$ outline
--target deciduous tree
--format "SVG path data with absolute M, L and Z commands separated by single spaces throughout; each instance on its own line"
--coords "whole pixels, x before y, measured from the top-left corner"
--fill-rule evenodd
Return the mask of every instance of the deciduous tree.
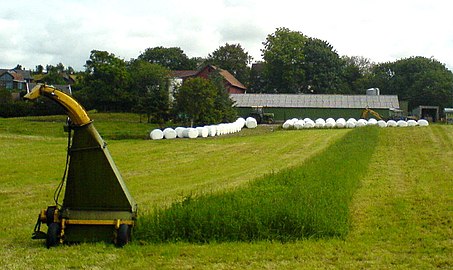
M 382 94 L 391 94 L 398 95 L 400 100 L 404 100 L 409 102 L 409 111 L 420 105 L 429 105 L 440 106 L 441 108 L 451 106 L 453 94 L 453 73 L 445 67 L 446 66 L 435 59 L 417 56 L 398 60 L 394 62 L 390 62 L 378 64 L 373 68 L 372 73 L 368 81 L 368 87 L 376 87 L 380 88 Z
M 315 38 L 308 38 L 305 43 L 304 48 L 304 56 L 305 60 L 303 66 L 305 74 L 305 81 L 303 89 L 303 92 L 307 93 L 326 94 L 331 94 L 350 93 L 349 88 L 345 82 L 345 79 L 343 75 L 343 62 L 333 47 L 326 41 Z
M 265 92 L 272 93 L 301 93 L 305 86 L 305 75 L 304 64 L 305 60 L 304 45 L 307 40 L 306 36 L 300 32 L 292 31 L 287 28 L 278 28 L 274 33 L 267 36 L 266 40 L 263 44 L 264 48 L 262 51 L 265 63 L 263 75 L 267 84 L 265 88 Z
M 178 47 L 173 47 L 167 48 L 160 46 L 159 47 L 147 48 L 143 53 L 138 56 L 138 59 L 146 61 L 150 63 L 159 64 L 171 70 L 189 70 L 196 69 L 196 65 L 197 61 L 196 59 L 189 59 L 187 55 L 185 54 L 183 50 Z
M 161 65 L 151 63 L 141 60 L 137 60 L 132 63 L 129 69 L 131 80 L 130 88 L 131 92 L 134 96 L 134 101 L 133 110 L 138 113 L 147 115 L 148 122 L 153 121 L 157 123 L 162 124 L 168 119 L 170 106 L 168 84 L 169 70 Z
M 190 125 L 196 125 L 211 124 L 216 122 L 215 115 L 215 101 L 217 93 L 217 90 L 214 84 L 209 80 L 199 77 L 187 79 L 179 89 L 175 92 L 175 112 L 177 112 L 182 120 L 186 119 L 190 121 Z
M 240 44 L 229 44 L 227 43 L 223 46 L 221 46 L 212 53 L 208 55 L 207 61 L 206 62 L 214 65 L 228 71 L 244 85 L 248 85 L 250 74 L 250 65 L 253 58 L 244 50 Z
M 79 99 L 83 100 L 86 107 L 93 108 L 103 111 L 130 111 L 133 103 L 133 97 L 129 91 L 129 74 L 127 70 L 125 61 L 106 51 L 92 50 L 89 58 L 86 62 L 85 68 L 86 68 L 83 78 L 82 87 L 80 91 L 74 93 Z

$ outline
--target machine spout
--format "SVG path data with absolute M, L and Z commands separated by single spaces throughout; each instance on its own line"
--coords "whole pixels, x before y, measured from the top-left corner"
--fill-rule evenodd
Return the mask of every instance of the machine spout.
M 52 86 L 41 84 L 37 84 L 29 93 L 24 96 L 25 99 L 32 100 L 36 99 L 42 95 L 47 97 L 51 99 L 64 108 L 72 122 L 73 125 L 78 126 L 83 126 L 88 124 L 92 122 L 87 113 L 85 109 L 75 100 L 70 96 L 61 91 L 58 90 Z

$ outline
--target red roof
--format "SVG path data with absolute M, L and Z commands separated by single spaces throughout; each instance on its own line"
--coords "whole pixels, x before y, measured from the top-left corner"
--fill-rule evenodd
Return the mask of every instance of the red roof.
M 171 73 L 173 77 L 182 78 L 192 77 L 196 76 L 202 72 L 207 68 L 210 67 L 215 70 L 219 70 L 220 75 L 231 85 L 242 89 L 246 89 L 246 87 L 229 72 L 226 70 L 218 68 L 212 65 L 208 65 L 198 70 L 179 70 L 171 71 Z
M 182 78 L 191 77 L 196 75 L 198 71 L 196 70 L 177 70 L 175 71 L 171 71 L 171 75 L 174 77 Z
M 220 69 L 220 74 L 224 77 L 227 82 L 233 86 L 243 89 L 246 89 L 246 87 L 238 80 L 229 72 L 226 70 Z

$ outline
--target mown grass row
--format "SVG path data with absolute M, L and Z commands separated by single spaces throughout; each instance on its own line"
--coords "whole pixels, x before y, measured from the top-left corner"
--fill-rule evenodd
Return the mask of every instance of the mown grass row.
M 378 129 L 373 127 L 351 131 L 321 153 L 311 158 L 298 167 L 271 174 L 251 182 L 247 186 L 238 188 L 232 191 L 194 196 L 187 196 L 183 201 L 174 203 L 166 209 L 157 209 L 151 213 L 141 216 L 134 234 L 135 238 L 147 242 L 168 242 L 183 241 L 199 243 L 233 241 L 246 241 L 269 240 L 287 241 L 315 237 L 344 237 L 349 231 L 349 204 L 361 178 L 367 171 L 369 160 L 378 141 Z

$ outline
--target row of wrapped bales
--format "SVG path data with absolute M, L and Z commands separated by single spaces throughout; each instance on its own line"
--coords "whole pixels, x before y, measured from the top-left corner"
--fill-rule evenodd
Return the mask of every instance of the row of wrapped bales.
M 258 122 L 253 117 L 249 117 L 246 119 L 242 118 L 238 118 L 235 122 L 231 123 L 223 123 L 216 125 L 208 125 L 201 127 L 176 127 L 175 129 L 171 128 L 166 128 L 163 130 L 159 129 L 155 129 L 150 132 L 150 138 L 153 140 L 168 139 L 183 138 L 187 138 L 194 139 L 200 137 L 202 138 L 211 137 L 234 133 L 239 132 L 245 127 L 250 128 L 256 128 Z
M 332 118 L 328 118 L 324 120 L 323 118 L 319 118 L 315 120 L 308 118 L 300 119 L 294 118 L 285 121 L 282 126 L 283 129 L 299 129 L 322 128 L 351 128 L 376 125 L 380 127 L 395 127 L 428 126 L 429 124 L 428 120 L 421 119 L 417 121 L 415 120 L 407 120 L 409 121 L 401 120 L 397 121 L 393 120 L 383 121 L 385 120 L 377 120 L 373 118 L 367 119 L 360 119 L 350 118 L 346 120 L 343 118 L 334 119 Z

